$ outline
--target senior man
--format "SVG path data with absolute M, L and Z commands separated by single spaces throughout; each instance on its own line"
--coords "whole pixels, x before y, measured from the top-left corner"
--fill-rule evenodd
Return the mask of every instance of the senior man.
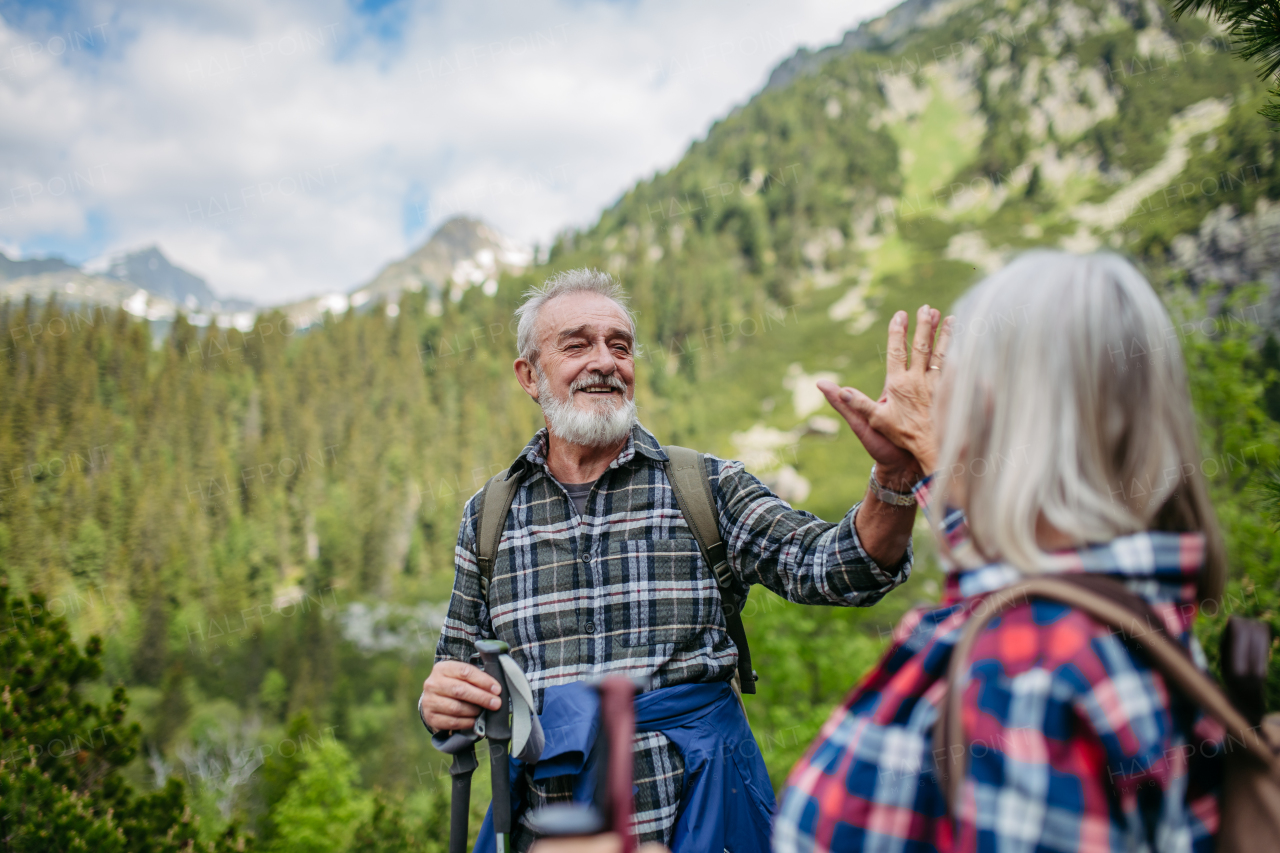
M 757 751 L 736 748 L 751 737 L 741 707 L 728 687 L 738 665 L 738 650 L 727 629 L 722 593 L 672 490 L 664 447 L 635 419 L 635 326 L 621 287 L 604 272 L 580 269 L 561 273 L 531 291 L 518 311 L 516 379 L 542 410 L 546 424 L 511 464 L 506 477 L 519 479 L 486 584 L 477 560 L 481 492 L 466 504 L 455 551 L 455 579 L 449 611 L 418 709 L 432 731 L 470 729 L 481 709 L 499 707 L 498 684 L 469 662 L 477 639 L 503 639 L 526 675 L 546 726 L 543 697 L 548 689 L 608 673 L 646 677 L 658 696 L 667 691 L 684 703 L 678 720 L 639 726 L 634 740 L 635 826 L 637 837 L 679 847 L 691 827 L 718 820 L 731 850 L 767 849 L 772 792 Z M 871 605 L 909 576 L 915 503 L 909 491 L 920 475 L 911 458 L 891 445 L 839 399 L 837 386 L 821 382 L 823 392 L 849 423 L 876 463 L 866 497 L 835 524 L 792 508 L 736 462 L 705 455 L 703 466 L 732 577 L 724 593 L 743 601 L 751 584 L 759 583 L 796 603 L 849 606 Z M 529 808 L 570 799 L 576 781 L 568 777 L 536 778 L 526 770 L 522 788 Z M 707 754 L 733 752 L 732 762 L 713 771 L 743 781 L 706 796 Z M 515 825 L 513 848 L 526 850 L 535 836 L 523 814 Z M 705 714 L 699 741 L 690 741 L 688 725 Z M 698 801 L 690 805 L 687 788 L 700 784 Z

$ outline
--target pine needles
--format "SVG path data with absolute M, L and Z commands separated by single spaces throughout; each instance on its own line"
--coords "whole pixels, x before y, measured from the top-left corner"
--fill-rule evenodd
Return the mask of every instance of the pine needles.
M 1242 60 L 1258 62 L 1260 78 L 1270 79 L 1273 84 L 1270 93 L 1272 100 L 1258 112 L 1271 121 L 1280 123 L 1280 82 L 1277 78 L 1280 73 L 1280 0 L 1171 0 L 1174 18 L 1207 11 L 1224 24 L 1232 40 L 1235 51 Z

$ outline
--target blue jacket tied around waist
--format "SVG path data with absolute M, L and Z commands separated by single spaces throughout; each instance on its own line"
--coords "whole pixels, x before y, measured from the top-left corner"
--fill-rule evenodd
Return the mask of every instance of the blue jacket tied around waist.
M 685 770 L 682 799 L 671 845 L 673 853 L 720 853 L 769 853 L 770 825 L 775 801 L 766 768 L 738 701 L 727 682 L 704 684 L 681 684 L 638 695 L 635 700 L 636 732 L 661 732 L 675 744 L 683 756 Z M 531 773 L 536 780 L 565 775 L 574 776 L 574 801 L 589 802 L 594 791 L 596 762 L 593 753 L 599 727 L 599 701 L 597 692 L 580 681 L 546 689 L 540 718 L 547 742 Z M 511 764 L 513 824 L 525 808 L 524 763 L 513 757 Z M 489 853 L 496 848 L 490 807 L 477 839 L 474 853 Z

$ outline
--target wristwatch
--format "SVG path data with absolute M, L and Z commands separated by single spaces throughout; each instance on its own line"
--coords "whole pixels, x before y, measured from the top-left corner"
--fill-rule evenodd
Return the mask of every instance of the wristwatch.
M 915 507 L 917 502 L 913 493 L 896 491 L 885 487 L 878 483 L 875 474 L 876 469 L 874 463 L 870 474 L 869 491 L 880 501 L 894 506 L 905 507 Z

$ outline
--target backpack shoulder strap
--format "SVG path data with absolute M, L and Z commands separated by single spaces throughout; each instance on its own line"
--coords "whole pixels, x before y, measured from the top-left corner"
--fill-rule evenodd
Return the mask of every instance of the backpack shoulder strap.
M 480 493 L 479 521 L 476 545 L 482 595 L 487 599 L 492 574 L 507 516 L 520 482 L 518 477 L 507 478 L 508 468 L 489 479 Z
M 1235 739 L 1269 767 L 1277 762 L 1269 744 L 1235 707 L 1210 677 L 1198 669 L 1181 644 L 1169 638 L 1149 605 L 1118 582 L 1100 579 L 1079 583 L 1077 578 L 1039 576 L 1019 582 L 987 595 L 964 626 L 952 653 L 947 672 L 947 690 L 933 733 L 942 793 L 950 811 L 954 815 L 959 786 L 967 771 L 968 743 L 964 736 L 962 715 L 963 679 L 968 670 L 969 658 L 983 628 L 1004 610 L 1026 603 L 1033 597 L 1054 600 L 1081 611 L 1119 633 L 1121 637 L 1134 640 L 1145 649 L 1156 669 L 1188 698 L 1225 727 L 1228 739 Z M 1103 583 L 1111 585 L 1103 595 L 1098 589 Z M 1126 596 L 1139 599 L 1138 605 Z
M 733 585 L 734 577 L 727 559 L 727 549 L 719 530 L 717 513 L 706 468 L 704 455 L 692 449 L 666 444 L 663 448 L 669 458 L 665 470 L 678 505 L 699 544 L 706 565 L 711 569 L 720 592 L 727 630 L 739 653 L 738 673 L 743 693 L 754 694 L 756 676 L 751 667 L 751 657 L 741 616 L 740 602 Z

